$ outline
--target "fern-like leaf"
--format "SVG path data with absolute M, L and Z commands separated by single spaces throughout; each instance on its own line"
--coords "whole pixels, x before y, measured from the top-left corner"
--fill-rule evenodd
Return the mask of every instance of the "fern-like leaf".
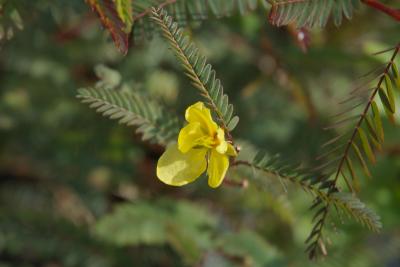
M 243 161 L 238 161 L 233 164 L 238 165 L 244 165 L 274 176 L 285 181 L 288 181 L 301 188 L 316 198 L 314 203 L 315 207 L 320 207 L 317 212 L 313 220 L 317 219 L 317 223 L 307 241 L 308 242 L 314 238 L 317 244 L 320 242 L 316 237 L 321 233 L 322 221 L 320 216 L 327 216 L 326 210 L 329 205 L 334 205 L 338 211 L 341 211 L 351 217 L 358 222 L 372 230 L 378 232 L 382 226 L 379 216 L 352 194 L 339 192 L 336 188 L 333 187 L 332 181 L 328 180 L 319 184 L 316 182 L 322 182 L 318 179 L 310 179 L 313 175 L 308 170 L 300 168 L 296 166 L 289 165 L 282 162 L 279 156 L 269 157 L 265 152 L 259 152 L 253 159 L 251 162 Z
M 152 12 L 154 21 L 161 27 L 164 36 L 169 42 L 171 47 L 175 52 L 177 57 L 181 62 L 185 70 L 186 74 L 191 80 L 193 85 L 198 89 L 208 105 L 215 113 L 219 124 L 224 128 L 227 133 L 235 128 L 238 122 L 239 118 L 233 115 L 233 105 L 229 103 L 228 97 L 224 92 L 223 87 L 220 81 L 216 76 L 216 72 L 211 65 L 207 63 L 206 57 L 201 55 L 198 48 L 191 42 L 189 41 L 189 37 L 184 35 L 182 29 L 178 27 L 177 23 L 173 21 L 166 11 L 153 9 Z
M 400 50 L 400 43 L 395 48 L 390 60 L 381 74 L 379 75 L 377 85 L 369 93 L 368 100 L 350 132 L 328 142 L 326 147 L 335 146 L 343 147 L 343 150 L 332 149 L 332 153 L 327 153 L 324 157 L 332 156 L 334 159 L 322 165 L 326 175 L 323 175 L 320 180 L 321 185 L 329 181 L 330 185 L 327 189 L 330 196 L 337 194 L 337 182 L 342 177 L 346 183 L 349 190 L 355 192 L 359 191 L 359 179 L 354 166 L 355 162 L 359 162 L 366 176 L 370 175 L 367 162 L 375 163 L 375 150 L 380 149 L 384 138 L 380 112 L 377 104 L 378 96 L 383 106 L 389 119 L 393 120 L 395 111 L 394 88 L 399 75 L 397 67 L 394 61 Z M 315 217 L 317 222 L 314 226 L 309 238 L 309 256 L 312 258 L 318 255 L 322 250 L 322 232 L 329 212 L 330 204 L 321 203 L 317 198 L 313 208 L 318 208 Z M 376 220 L 366 221 L 361 217 L 370 213 L 365 210 L 360 210 L 351 215 L 359 215 L 358 220 L 373 230 L 379 229 L 380 225 Z M 346 145 L 339 144 L 343 139 Z M 351 205 L 357 206 L 355 202 Z M 358 104 L 353 107 L 360 106 Z
M 338 208 L 346 213 L 357 221 L 371 230 L 375 232 L 379 232 L 382 227 L 382 224 L 379 216 L 353 195 L 348 193 L 338 192 L 332 194 L 331 197 L 332 204 L 333 204 Z
M 218 18 L 230 16 L 234 14 L 240 14 L 242 15 L 258 8 L 266 10 L 268 6 L 267 1 L 261 0 L 136 0 L 133 2 L 134 12 L 134 17 L 135 25 L 133 31 L 135 39 L 141 39 L 152 36 L 154 32 L 154 23 L 149 18 L 152 12 L 152 8 L 160 9 L 162 8 L 168 12 L 177 22 L 181 27 L 191 23 L 195 23 L 212 18 Z
M 311 27 L 315 26 L 324 27 L 327 23 L 330 16 L 332 16 L 335 24 L 339 26 L 342 22 L 344 16 L 348 19 L 351 18 L 355 8 L 359 5 L 360 1 L 358 0 L 271 0 L 272 8 L 270 12 L 269 19 L 272 24 L 279 26 L 287 25 L 293 23 L 300 27 Z
M 126 93 L 115 90 L 88 88 L 79 89 L 77 97 L 100 113 L 109 118 L 115 120 L 119 120 L 119 123 L 137 127 L 137 132 L 142 134 L 142 139 L 164 145 L 176 139 L 180 126 L 177 118 L 169 114 L 162 109 L 159 104 L 137 93 Z

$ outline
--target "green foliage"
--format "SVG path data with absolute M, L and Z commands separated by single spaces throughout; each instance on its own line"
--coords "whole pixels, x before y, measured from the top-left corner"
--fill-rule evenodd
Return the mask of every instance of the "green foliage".
M 189 202 L 176 202 L 169 200 L 164 200 L 159 203 L 148 203 L 144 202 L 132 204 L 128 204 L 120 205 L 114 212 L 98 221 L 95 226 L 94 233 L 100 238 L 114 244 L 119 246 L 134 245 L 161 245 L 168 244 L 177 251 L 188 263 L 192 264 L 198 261 L 202 255 L 201 250 L 209 246 L 211 239 L 211 230 L 217 223 L 210 214 L 200 206 Z
M 378 232 L 382 229 L 382 225 L 380 217 L 357 198 L 354 195 L 346 193 L 342 193 L 336 192 L 338 193 L 334 193 L 329 197 L 333 197 L 330 201 L 340 210 L 345 211 L 348 215 L 354 218 L 354 219 L 370 229 L 371 231 Z
M 182 26 L 212 18 L 218 18 L 230 16 L 239 13 L 240 15 L 244 15 L 251 11 L 255 10 L 259 8 L 266 10 L 268 5 L 266 1 L 260 0 L 173 0 L 169 1 L 161 0 L 137 0 L 133 2 L 134 8 L 134 18 L 135 22 L 134 33 L 136 39 L 140 39 L 144 37 L 152 37 L 155 28 L 153 22 L 150 18 L 152 8 L 162 8 Z
M 325 182 L 320 184 L 320 186 L 316 186 L 316 182 L 321 182 L 315 178 L 311 172 L 301 168 L 283 163 L 279 156 L 269 157 L 263 152 L 259 152 L 254 158 L 251 163 L 243 162 L 237 162 L 238 165 L 243 164 L 262 171 L 265 173 L 290 182 L 298 186 L 315 197 L 318 204 L 323 204 L 326 206 L 333 204 L 338 212 L 343 211 L 357 221 L 366 226 L 377 233 L 382 226 L 379 216 L 353 195 L 346 193 L 338 193 L 340 192 L 330 193 L 336 190 L 335 189 L 330 181 Z M 315 236 L 318 233 L 313 231 L 308 240 Z M 326 211 L 324 207 L 316 213 L 318 214 Z M 328 192 L 325 191 L 326 188 L 330 188 Z
M 388 49 L 398 42 L 399 27 L 374 9 L 360 9 L 353 21 L 338 29 L 328 27 L 322 30 L 271 27 L 265 17 L 268 1 L 242 0 L 109 0 L 87 1 L 110 27 L 126 52 L 126 41 L 139 35 L 150 36 L 156 31 L 164 33 L 168 39 L 156 38 L 144 43 L 130 42 L 130 51 L 123 57 L 104 38 L 103 30 L 84 1 L 0 0 L 3 5 L 0 24 L 15 31 L 17 27 L 10 11 L 17 10 L 25 29 L 2 44 L 0 59 L 0 204 L 0 266 L 97 266 L 164 266 L 168 267 L 261 266 L 332 266 L 368 267 L 397 265 L 400 245 L 399 226 L 399 150 L 398 129 L 389 123 L 398 120 L 399 77 L 397 47 Z M 163 145 L 175 140 L 182 123 L 177 119 L 195 98 L 197 91 L 201 93 L 221 125 L 228 127 L 238 123 L 231 111 L 242 118 L 231 139 L 240 154 L 232 160 L 224 182 L 218 190 L 211 190 L 201 181 L 179 188 L 167 187 L 157 180 L 155 172 L 163 147 L 142 142 L 128 127 L 115 127 L 116 121 L 135 127 L 145 140 Z M 284 9 L 274 6 L 272 13 L 285 15 L 295 25 L 324 26 L 328 15 L 334 19 L 352 14 L 359 1 L 331 1 L 321 13 L 321 2 L 291 1 Z M 166 52 L 169 43 L 176 52 L 190 81 L 177 68 L 176 59 Z M 327 253 L 325 260 L 315 263 L 308 261 L 304 253 L 306 246 L 312 258 Z M 305 34 L 306 53 L 298 48 L 299 33 Z M 195 37 L 196 45 L 183 33 L 182 25 Z M 382 66 L 359 79 L 355 78 L 377 66 Z M 327 123 L 329 131 L 320 131 L 320 123 Z M 350 96 L 339 104 L 336 98 L 343 95 Z M 186 90 L 192 81 L 198 90 Z M 75 99 L 77 87 L 79 99 L 88 105 L 82 105 Z M 322 152 L 319 144 L 330 138 Z M 223 91 L 219 78 L 230 91 Z M 99 119 L 99 114 L 114 120 Z M 87 111 L 87 106 L 100 113 Z M 375 177 L 367 182 L 364 176 Z M 331 111 L 339 114 L 329 118 Z M 129 34 L 133 21 L 134 33 Z M 312 212 L 306 212 L 311 203 Z M 358 222 L 373 231 L 367 231 Z
M 385 68 L 378 78 L 377 84 L 368 95 L 368 100 L 361 114 L 355 117 L 356 121 L 354 128 L 350 131 L 349 135 L 341 136 L 327 142 L 329 147 L 337 147 L 321 157 L 325 160 L 330 157 L 334 159 L 322 164 L 323 169 L 326 174 L 320 177 L 318 182 L 324 187 L 328 189 L 328 197 L 337 192 L 337 185 L 339 178 L 343 178 L 348 188 L 352 192 L 358 192 L 360 182 L 355 170 L 352 158 L 356 157 L 365 173 L 368 177 L 370 173 L 365 158 L 366 156 L 371 163 L 376 163 L 376 160 L 373 148 L 371 144 L 374 144 L 376 149 L 380 149 L 382 145 L 384 135 L 378 107 L 375 99 L 378 95 L 389 119 L 393 122 L 393 115 L 395 111 L 394 92 L 391 80 L 398 76 L 396 68 L 392 66 L 400 49 L 400 43 L 395 47 L 391 57 Z M 313 208 L 317 210 L 315 217 L 317 221 L 308 239 L 311 243 L 309 247 L 310 258 L 317 256 L 318 252 L 318 246 L 322 247 L 322 231 L 325 224 L 329 210 L 329 203 L 323 203 L 317 198 Z M 373 215 L 368 221 L 363 220 L 364 216 L 372 213 L 368 210 L 363 210 L 356 219 L 366 225 L 372 230 L 377 231 L 381 226 L 377 216 Z M 385 80 L 385 91 L 381 86 Z M 390 74 L 390 70 L 394 70 L 393 77 Z M 348 116 L 346 112 L 338 116 Z M 344 142 L 343 146 L 338 145 L 339 142 Z M 352 109 L 356 108 L 361 105 L 357 104 Z M 350 121 L 346 119 L 342 121 Z M 366 93 L 361 90 L 361 93 Z M 336 122 L 335 126 L 339 125 Z M 351 203 L 350 206 L 355 206 Z
M 165 145 L 176 139 L 179 128 L 178 118 L 166 112 L 155 102 L 137 93 L 128 93 L 110 89 L 90 88 L 78 90 L 78 97 L 85 103 L 98 112 L 111 119 L 115 120 L 119 120 L 119 123 L 137 127 L 137 132 L 141 134 L 144 141 L 148 140 L 160 144 Z
M 118 15 L 125 25 L 125 32 L 130 33 L 133 25 L 133 17 L 132 0 L 116 0 L 115 3 L 118 14 Z
M 202 253 L 214 243 L 216 248 L 233 257 L 239 257 L 253 266 L 264 266 L 268 264 L 276 263 L 280 256 L 277 250 L 260 236 L 251 231 L 247 230 L 236 232 L 223 231 L 222 233 L 216 234 L 214 230 L 217 223 L 213 216 L 202 207 L 192 203 L 183 201 L 177 202 L 165 199 L 157 203 L 142 202 L 129 204 L 120 205 L 114 212 L 104 217 L 95 224 L 94 231 L 94 235 L 98 238 L 119 246 L 136 245 L 157 245 L 155 246 L 167 245 L 171 247 L 185 260 L 187 264 L 192 265 L 200 260 Z
M 375 115 L 374 120 L 366 119 L 369 108 L 377 105 L 373 103 L 375 95 L 379 92 L 379 96 L 389 115 L 394 113 L 394 101 L 392 79 L 389 75 L 389 70 L 395 70 L 393 76 L 397 77 L 396 67 L 391 67 L 399 48 L 397 47 L 390 62 L 384 70 L 384 74 L 380 77 L 377 87 L 372 92 L 366 107 L 361 115 L 353 116 L 341 119 L 325 129 L 337 128 L 346 122 L 358 119 L 355 129 L 351 134 L 343 153 L 315 168 L 316 173 L 292 165 L 284 164 L 276 157 L 269 159 L 263 152 L 256 155 L 252 162 L 244 161 L 236 161 L 233 165 L 244 165 L 261 170 L 269 174 L 273 174 L 280 179 L 285 179 L 296 184 L 316 198 L 312 208 L 317 210 L 315 217 L 316 222 L 306 242 L 310 244 L 308 248 L 310 259 L 318 256 L 319 252 L 325 253 L 326 249 L 322 241 L 322 232 L 328 216 L 329 208 L 332 203 L 338 208 L 343 210 L 363 224 L 376 231 L 382 226 L 378 216 L 354 197 L 336 197 L 339 190 L 337 183 L 340 176 L 344 179 L 351 192 L 359 190 L 359 183 L 350 154 L 351 150 L 360 163 L 365 173 L 370 174 L 364 155 L 374 164 L 376 160 L 370 143 L 369 136 L 375 137 L 370 141 L 380 147 L 376 131 L 381 125 Z M 233 105 L 229 104 L 228 96 L 224 94 L 220 80 L 216 78 L 216 73 L 205 57 L 200 55 L 197 47 L 189 41 L 189 37 L 183 35 L 183 30 L 179 28 L 177 23 L 165 11 L 152 8 L 152 18 L 162 30 L 163 34 L 185 69 L 186 75 L 190 78 L 193 85 L 198 89 L 210 108 L 215 112 L 219 124 L 228 131 L 228 137 L 232 139 L 229 132 L 237 125 L 238 117 L 233 117 Z M 126 115 L 126 106 L 122 110 L 117 106 L 92 100 L 86 100 L 91 103 L 95 102 L 91 106 L 96 108 L 105 115 L 120 119 L 120 122 L 126 122 L 133 118 L 132 114 Z M 155 132 L 156 127 L 152 126 L 148 130 L 144 130 L 144 139 L 150 138 Z M 324 160 L 334 153 L 340 153 L 340 149 L 334 148 L 320 157 Z M 369 135 L 361 128 L 364 122 L 368 125 Z M 335 138 L 327 144 L 332 147 L 340 138 Z M 384 80 L 386 85 L 386 92 L 380 87 Z M 346 115 L 348 111 L 339 113 L 338 117 Z M 148 124 L 140 120 L 139 124 Z M 123 103 L 122 97 L 118 102 Z M 361 145 L 356 145 L 358 140 Z M 144 129 L 140 126 L 139 131 Z M 330 171 L 333 166 L 334 172 Z M 361 106 L 358 104 L 353 107 Z
M 166 11 L 158 11 L 153 8 L 153 18 L 160 27 L 162 28 L 164 36 L 169 42 L 171 47 L 175 52 L 177 57 L 181 62 L 185 70 L 186 74 L 191 80 L 193 85 L 199 90 L 201 95 L 206 101 L 209 107 L 216 113 L 217 119 L 221 126 L 227 131 L 231 131 L 236 127 L 239 120 L 239 117 L 233 115 L 234 110 L 233 105 L 229 103 L 228 97 L 224 92 L 223 87 L 220 81 L 216 76 L 216 72 L 207 61 L 206 57 L 201 55 L 198 48 L 194 44 L 190 42 L 189 37 L 183 35 L 183 30 L 179 28 L 177 23 L 172 21 L 172 17 L 168 16 Z
M 240 256 L 244 258 L 244 262 L 252 266 L 269 266 L 267 265 L 280 266 L 280 259 L 279 261 L 280 256 L 277 250 L 272 246 L 266 242 L 262 237 L 258 235 L 253 232 L 245 230 L 237 233 L 228 233 L 221 238 L 218 242 L 218 246 L 222 249 L 228 254 L 234 256 Z
M 297 27 L 312 27 L 316 26 L 323 27 L 327 24 L 329 17 L 332 15 L 335 25 L 339 26 L 342 22 L 344 17 L 351 20 L 355 8 L 359 6 L 360 2 L 359 0 L 288 0 L 271 0 L 272 8 L 269 17 L 271 23 L 277 26 L 287 25 L 293 23 L 297 25 Z
M 24 24 L 19 12 L 15 4 L 10 1 L 0 1 L 0 44 L 5 41 L 8 40 L 12 39 L 14 35 L 16 30 L 23 30 L 24 28 Z

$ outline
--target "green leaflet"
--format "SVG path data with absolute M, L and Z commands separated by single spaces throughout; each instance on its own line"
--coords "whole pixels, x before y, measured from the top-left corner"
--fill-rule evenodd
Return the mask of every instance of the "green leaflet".
M 370 136 L 370 139 L 371 141 L 378 150 L 381 150 L 382 148 L 380 143 L 380 139 L 376 130 L 376 128 L 373 121 L 369 115 L 366 115 L 365 117 L 365 121 L 367 125 L 368 132 L 368 136 Z
M 347 166 L 353 182 L 353 186 L 351 186 L 350 182 L 345 178 L 347 177 L 343 175 L 343 179 L 344 178 L 347 185 L 350 189 L 353 189 L 358 192 L 359 190 L 359 181 L 358 176 L 357 176 L 353 166 L 352 159 L 351 161 L 350 157 L 346 157 L 345 159 L 346 163 Z
M 369 177 L 371 177 L 371 174 L 366 163 L 360 150 L 357 145 L 353 142 L 352 141 L 352 146 L 355 153 L 363 169 L 365 174 Z
M 393 111 L 394 114 L 396 110 L 395 103 L 395 99 L 393 91 L 393 87 L 391 79 L 389 75 L 387 74 L 385 74 L 385 82 L 387 94 L 390 105 Z
M 375 122 L 375 126 L 379 137 L 380 142 L 383 142 L 384 140 L 384 132 L 382 124 L 382 122 L 379 110 L 377 105 L 375 101 L 372 101 L 371 105 L 373 113 L 373 121 Z
M 391 70 L 394 77 L 394 78 L 398 78 L 400 77 L 399 72 L 397 66 L 395 62 L 393 62 L 391 66 Z
M 400 93 L 400 74 L 396 64 L 393 61 L 391 68 L 392 73 L 395 83 L 396 87 Z
M 238 116 L 234 116 L 231 120 L 227 126 L 228 130 L 231 131 L 235 129 L 239 121 L 239 117 Z
M 369 159 L 372 163 L 375 163 L 376 161 L 375 157 L 370 145 L 367 137 L 364 131 L 360 126 L 358 129 L 358 133 L 365 153 Z
M 391 102 L 385 92 L 384 89 L 380 88 L 378 90 L 379 96 L 381 100 L 383 105 L 384 105 L 385 109 L 389 114 L 393 114 L 394 112 L 394 108 Z
M 134 0 L 115 0 L 115 3 L 118 14 L 121 19 L 125 24 L 125 28 L 124 30 L 126 33 L 130 33 L 133 25 L 133 16 L 132 1 Z

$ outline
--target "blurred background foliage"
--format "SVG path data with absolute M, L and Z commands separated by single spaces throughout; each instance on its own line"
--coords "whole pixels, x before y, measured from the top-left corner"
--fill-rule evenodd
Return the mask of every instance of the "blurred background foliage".
M 2 15 L 0 33 L 4 33 L 1 43 L 0 66 L 0 266 L 210 266 L 372 266 L 400 267 L 400 144 L 398 127 L 385 121 L 386 138 L 383 151 L 378 155 L 378 162 L 372 169 L 374 179 L 364 182 L 360 198 L 381 215 L 384 226 L 381 234 L 374 234 L 342 217 L 337 225 L 329 224 L 329 256 L 315 264 L 307 260 L 304 242 L 310 232 L 313 213 L 308 208 L 313 198 L 298 188 L 283 184 L 277 179 L 266 177 L 262 187 L 251 181 L 256 174 L 248 173 L 249 187 L 243 188 L 227 184 L 215 191 L 207 187 L 205 178 L 182 188 L 168 187 L 158 181 L 155 175 L 155 165 L 164 148 L 143 141 L 132 129 L 100 117 L 76 99 L 77 89 L 97 83 L 112 87 L 118 85 L 150 95 L 181 116 L 188 105 L 198 101 L 197 92 L 191 86 L 164 40 L 156 36 L 150 40 L 133 42 L 126 57 L 120 54 L 84 1 L 41 1 L 16 2 L 15 9 Z M 194 40 L 216 69 L 240 117 L 239 125 L 233 133 L 236 138 L 250 141 L 256 149 L 262 149 L 271 154 L 279 153 L 290 162 L 304 162 L 312 164 L 322 145 L 332 134 L 321 129 L 341 107 L 338 102 L 345 97 L 361 75 L 387 62 L 389 54 L 371 55 L 375 52 L 397 45 L 400 34 L 400 25 L 381 13 L 362 7 L 354 14 L 354 18 L 338 27 L 329 22 L 326 28 L 306 31 L 310 43 L 305 50 L 296 43 L 290 28 L 277 28 L 269 24 L 264 9 L 222 19 L 210 19 L 195 27 L 188 28 Z M 232 180 L 244 179 L 232 173 Z M 386 1 L 395 6 L 397 1 Z

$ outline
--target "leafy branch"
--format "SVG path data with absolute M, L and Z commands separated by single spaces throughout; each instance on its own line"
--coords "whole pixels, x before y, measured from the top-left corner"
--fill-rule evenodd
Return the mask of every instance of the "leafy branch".
M 340 177 L 343 177 L 350 191 L 358 191 L 358 181 L 351 157 L 350 152 L 352 152 L 359 161 L 362 168 L 366 175 L 370 175 L 364 155 L 373 163 L 375 163 L 375 156 L 371 143 L 379 150 L 384 138 L 382 124 L 378 107 L 375 99 L 378 95 L 389 118 L 393 120 L 393 115 L 395 111 L 395 107 L 394 92 L 392 80 L 399 84 L 399 73 L 394 61 L 400 49 L 400 43 L 395 48 L 390 60 L 380 76 L 377 84 L 373 89 L 361 114 L 353 118 L 358 118 L 350 136 L 345 143 L 343 153 L 338 157 L 334 157 L 334 159 L 323 165 L 321 169 L 325 169 L 334 164 L 338 163 L 333 174 L 333 179 L 330 179 L 330 175 L 325 175 L 321 177 L 321 183 L 329 183 L 327 196 L 337 194 L 337 183 Z M 318 210 L 315 217 L 318 219 L 308 239 L 310 243 L 308 250 L 310 258 L 316 257 L 319 251 L 324 251 L 322 236 L 322 231 L 329 213 L 330 203 L 326 203 Z M 342 134 L 327 143 L 328 146 L 335 144 L 342 139 Z M 326 157 L 337 152 L 341 145 L 337 145 L 335 148 L 322 157 Z M 314 207 L 318 207 L 322 202 L 316 199 Z M 380 225 L 374 225 L 373 230 L 378 230 Z M 361 143 L 362 150 L 357 146 L 357 142 Z M 382 88 L 385 82 L 386 90 Z M 349 176 L 353 180 L 350 182 Z M 341 121 L 350 121 L 346 119 Z M 371 225 L 367 224 L 371 229 Z
M 354 10 L 359 4 L 360 0 L 282 0 L 268 0 L 272 6 L 269 17 L 270 22 L 277 26 L 287 25 L 293 23 L 300 27 L 311 27 L 315 26 L 324 27 L 327 23 L 330 16 L 332 15 L 335 25 L 340 25 L 344 17 L 351 19 Z
M 135 10 L 134 20 L 137 21 L 152 14 L 152 8 L 161 9 L 167 9 L 169 13 L 181 17 L 184 22 L 193 19 L 205 19 L 211 16 L 220 17 L 232 15 L 236 11 L 243 14 L 258 7 L 267 7 L 266 1 L 260 0 L 183 0 L 138 0 L 134 2 Z
M 146 38 L 151 38 L 155 32 L 154 21 L 150 18 L 152 14 L 152 8 L 163 9 L 167 11 L 170 16 L 174 17 L 175 21 L 182 27 L 192 23 L 197 24 L 197 23 L 208 19 L 215 18 L 228 17 L 237 14 L 243 15 L 258 8 L 266 11 L 268 7 L 267 1 L 263 0 L 136 0 L 133 2 L 135 27 L 133 29 L 133 35 L 135 39 L 140 41 Z
M 126 93 L 116 90 L 88 88 L 78 89 L 77 97 L 81 99 L 83 103 L 89 104 L 89 108 L 94 108 L 98 112 L 111 119 L 115 120 L 119 120 L 119 123 L 137 127 L 137 132 L 142 134 L 142 139 L 164 145 L 176 139 L 180 126 L 178 119 L 161 108 L 160 105 L 148 98 L 137 93 Z
M 334 205 L 337 209 L 342 211 L 363 225 L 367 226 L 370 230 L 378 232 L 382 225 L 379 216 L 352 194 L 339 192 L 331 193 L 324 191 L 328 185 L 331 186 L 331 184 L 316 186 L 316 183 L 309 178 L 311 175 L 306 170 L 280 162 L 279 157 L 268 158 L 263 152 L 257 154 L 251 162 L 245 161 L 235 161 L 231 166 L 239 166 L 241 165 L 249 167 L 290 182 L 298 186 L 318 199 L 318 201 L 327 205 Z M 313 231 L 306 242 L 313 238 L 319 232 Z M 320 210 L 319 212 L 324 212 L 324 210 Z
M 348 156 L 351 149 L 355 149 L 356 153 L 363 159 L 356 144 L 356 139 L 358 136 L 361 140 L 365 153 L 373 164 L 375 162 L 375 158 L 368 140 L 368 137 L 362 129 L 362 124 L 368 119 L 367 115 L 371 107 L 375 107 L 374 112 L 378 112 L 377 106 L 374 100 L 377 94 L 379 93 L 380 98 L 386 109 L 389 113 L 388 114 L 390 117 L 395 112 L 394 108 L 393 89 L 389 72 L 394 62 L 394 60 L 400 49 L 400 43 L 395 49 L 393 54 L 383 73 L 379 79 L 378 84 L 372 92 L 367 103 L 358 120 L 348 141 L 338 165 L 334 180 L 335 184 L 341 174 L 346 162 L 349 160 Z M 381 122 L 376 120 L 375 123 L 369 120 L 369 129 L 371 136 L 375 136 L 379 139 L 374 141 L 383 141 L 383 131 Z M 386 81 L 386 93 L 382 87 L 383 81 Z M 365 167 L 365 161 L 361 160 L 363 166 Z M 350 169 L 352 165 L 348 164 L 347 165 Z M 395 74 L 398 75 L 397 69 Z M 376 128 L 379 132 L 377 133 Z
M 219 123 L 231 139 L 229 132 L 235 128 L 239 120 L 238 116 L 233 116 L 233 105 L 229 103 L 228 97 L 224 92 L 223 87 L 220 81 L 216 76 L 216 72 L 207 61 L 206 57 L 201 55 L 198 48 L 193 43 L 189 41 L 189 37 L 184 35 L 182 29 L 178 27 L 177 23 L 173 21 L 171 17 L 167 15 L 166 11 L 153 8 L 152 11 L 152 19 L 161 27 L 164 36 L 170 44 L 170 47 L 174 50 L 177 57 L 181 62 L 185 70 L 186 74 L 189 78 L 196 89 L 197 88 L 200 92 L 201 96 L 205 98 L 207 104 L 215 113 Z

